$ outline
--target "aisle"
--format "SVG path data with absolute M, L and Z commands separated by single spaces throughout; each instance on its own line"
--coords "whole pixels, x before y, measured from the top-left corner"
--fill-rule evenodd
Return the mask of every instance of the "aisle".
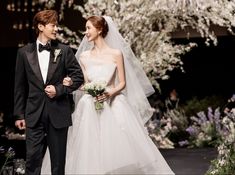
M 196 148 L 191 149 L 183 148 L 177 148 L 175 149 L 160 149 L 160 151 L 165 158 L 172 169 L 176 174 L 177 175 L 204 175 L 205 173 L 208 169 L 210 165 L 210 161 L 217 157 L 217 152 L 216 148 L 202 148 L 194 149 Z
M 172 169 L 176 174 L 177 175 L 204 175 L 205 173 L 208 169 L 210 165 L 210 161 L 217 157 L 217 149 L 215 148 L 200 148 L 196 149 L 196 148 L 191 149 L 183 148 L 177 148 L 175 149 L 159 149 L 162 154 Z M 24 141 L 10 141 L 2 140 L 0 139 L 1 144 L 3 144 L 8 147 L 8 146 L 12 146 L 16 153 L 15 157 L 18 158 L 24 158 L 25 156 L 25 145 Z M 3 158 L 4 157 L 0 157 L 0 167 L 3 162 L 1 162 L 1 158 Z

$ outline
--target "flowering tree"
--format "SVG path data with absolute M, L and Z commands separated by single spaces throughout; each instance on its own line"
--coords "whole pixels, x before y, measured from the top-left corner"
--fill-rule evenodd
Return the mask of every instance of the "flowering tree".
M 143 65 L 144 69 L 154 84 L 156 78 L 161 79 L 167 79 L 168 77 L 167 72 L 177 68 L 182 68 L 181 56 L 191 50 L 197 44 L 193 43 L 189 43 L 185 45 L 179 44 L 175 44 L 171 39 L 171 33 L 180 29 L 183 30 L 187 27 L 194 29 L 200 33 L 201 37 L 204 37 L 207 45 L 209 45 L 211 40 L 213 44 L 217 45 L 217 40 L 214 32 L 211 28 L 212 24 L 225 27 L 232 33 L 232 29 L 235 25 L 235 18 L 234 13 L 235 5 L 235 1 L 223 0 L 142 0 L 131 1 L 123 0 L 101 0 L 86 0 L 83 5 L 77 5 L 74 0 L 61 0 L 60 9 L 60 17 L 63 18 L 63 12 L 65 5 L 73 7 L 75 10 L 79 10 L 85 17 L 92 15 L 108 15 L 113 18 L 125 39 L 129 42 L 135 53 Z M 72 31 L 66 28 L 67 38 L 65 35 L 61 35 L 60 39 L 65 42 L 69 42 L 72 46 L 76 48 L 80 42 L 80 38 Z M 55 4 L 55 0 L 50 0 L 45 4 L 49 9 Z M 190 38 L 190 33 L 187 34 Z

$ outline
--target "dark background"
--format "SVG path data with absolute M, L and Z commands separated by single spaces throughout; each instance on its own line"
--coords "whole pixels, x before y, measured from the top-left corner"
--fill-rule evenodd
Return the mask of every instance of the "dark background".
M 190 42 L 195 42 L 199 45 L 182 57 L 184 64 L 185 73 L 183 73 L 177 69 L 169 73 L 171 78 L 168 80 L 159 80 L 163 96 L 169 93 L 170 89 L 174 88 L 177 90 L 182 101 L 185 101 L 195 96 L 202 98 L 206 96 L 217 95 L 222 95 L 228 98 L 235 92 L 235 85 L 234 81 L 235 69 L 235 37 L 231 35 L 228 34 L 224 35 L 218 36 L 218 45 L 216 46 L 211 45 L 209 47 L 205 45 L 205 39 L 195 36 L 189 40 L 184 38 L 184 36 L 174 38 L 173 41 L 181 44 Z M 34 14 L 42 7 L 38 6 L 35 7 L 36 11 L 32 13 L 31 9 L 26 12 L 14 12 L 7 10 L 6 6 L 8 1 L 0 1 L 0 54 L 0 82 L 1 80 L 0 89 L 0 111 L 4 112 L 5 115 L 11 116 L 13 109 L 13 104 L 14 76 L 15 60 L 18 47 L 34 40 L 34 39 L 31 21 Z M 69 28 L 76 31 L 78 30 L 82 30 L 85 22 L 80 13 L 69 8 L 65 8 L 64 19 L 59 23 L 70 27 Z M 14 23 L 18 24 L 20 22 L 24 23 L 29 22 L 29 27 L 18 30 L 12 28 Z M 30 9 L 30 0 L 27 8 Z
M 218 46 L 211 45 L 207 47 L 203 38 L 191 38 L 190 41 L 195 42 L 199 45 L 186 54 L 181 57 L 184 63 L 183 68 L 184 66 L 185 73 L 183 73 L 179 70 L 175 70 L 169 73 L 171 79 L 164 81 L 160 82 L 163 94 L 167 94 L 172 88 L 176 88 L 179 93 L 180 97 L 183 101 L 187 100 L 195 96 L 199 98 L 199 99 L 208 96 L 216 95 L 221 96 L 228 98 L 235 92 L 235 81 L 234 77 L 235 73 L 235 37 L 230 35 L 225 36 L 218 36 Z M 174 39 L 175 43 L 185 43 L 189 41 L 186 39 Z

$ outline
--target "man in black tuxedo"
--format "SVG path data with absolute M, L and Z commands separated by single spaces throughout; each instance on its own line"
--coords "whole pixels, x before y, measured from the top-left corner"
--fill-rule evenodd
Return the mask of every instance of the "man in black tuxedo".
M 55 41 L 58 28 L 57 26 L 58 16 L 55 10 L 45 10 L 37 13 L 34 17 L 34 27 L 38 36 L 36 43 L 31 43 L 18 50 L 15 70 L 14 113 L 16 117 L 15 125 L 20 129 L 26 129 L 26 175 L 39 175 L 41 171 L 42 162 L 45 151 L 48 145 L 51 159 L 51 170 L 54 175 L 64 174 L 65 168 L 66 147 L 68 126 L 72 125 L 71 114 L 71 108 L 69 98 L 69 94 L 80 86 L 83 82 L 83 74 L 71 48 Z M 67 76 L 71 78 L 67 83 L 72 83 L 67 86 L 63 85 L 63 81 L 66 82 Z

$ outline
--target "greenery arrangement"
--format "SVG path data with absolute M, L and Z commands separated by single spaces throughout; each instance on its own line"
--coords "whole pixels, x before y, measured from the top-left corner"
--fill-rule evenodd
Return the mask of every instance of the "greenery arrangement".
M 187 116 L 191 116 L 194 115 L 200 111 L 207 111 L 208 107 L 211 107 L 214 111 L 219 105 L 222 111 L 224 107 L 224 104 L 228 103 L 226 97 L 217 95 L 212 95 L 214 96 L 207 96 L 203 98 L 193 97 L 189 100 L 188 100 L 183 104 L 181 105 L 185 112 Z
M 167 109 L 163 116 L 159 121 L 155 120 L 151 121 L 146 125 L 148 129 L 151 137 L 158 147 L 163 148 L 186 147 L 192 148 L 207 147 L 218 147 L 218 157 L 212 161 L 209 169 L 205 175 L 223 175 L 234 174 L 235 170 L 235 117 L 234 110 L 232 110 L 226 114 L 221 112 L 223 108 L 218 107 L 214 109 L 210 107 L 203 111 L 198 112 L 194 115 L 190 117 L 187 116 L 182 108 L 178 107 L 173 109 Z M 200 107 L 205 108 L 206 106 L 200 105 Z M 189 100 L 188 104 L 192 104 Z M 181 136 L 177 138 L 177 134 Z M 206 102 L 206 99 L 201 99 Z M 209 103 L 204 103 L 206 105 Z
M 234 113 L 230 113 L 230 114 L 224 117 L 222 121 L 224 131 L 222 137 L 221 143 L 218 148 L 218 154 L 219 152 L 217 159 L 213 160 L 210 168 L 206 174 L 207 175 L 223 175 L 234 174 L 235 170 L 235 117 Z
M 15 151 L 10 147 L 7 151 L 4 149 L 5 148 L 1 146 L 0 149 L 0 153 L 4 155 L 5 159 L 3 162 L 3 164 L 1 168 L 0 173 L 0 174 L 4 173 L 2 172 L 7 170 L 4 169 L 6 169 L 10 166 L 8 165 L 13 162 L 12 160 L 15 155 Z M 13 174 L 13 169 L 11 170 L 12 172 Z
M 191 125 L 185 130 L 191 135 L 189 137 L 190 147 L 216 147 L 220 143 L 222 135 L 224 134 L 224 131 L 220 128 L 222 128 L 221 121 L 220 109 L 218 108 L 214 111 L 209 106 L 207 114 L 203 111 L 197 113 L 197 116 L 194 116 L 190 117 L 191 121 Z

